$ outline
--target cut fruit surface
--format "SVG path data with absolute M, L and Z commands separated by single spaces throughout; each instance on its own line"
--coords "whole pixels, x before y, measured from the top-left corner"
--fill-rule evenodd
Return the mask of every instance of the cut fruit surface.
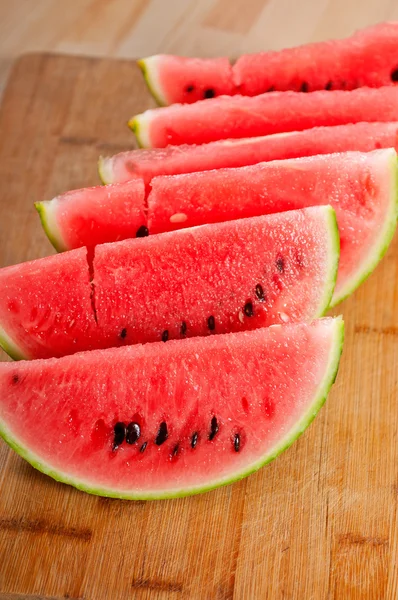
M 395 150 L 391 148 L 367 153 L 351 152 L 275 161 L 234 169 L 221 169 L 180 175 L 155 177 L 151 182 L 149 195 L 146 200 L 145 219 L 138 234 L 155 234 L 200 225 L 281 212 L 311 206 L 330 204 L 336 211 L 341 247 L 338 276 L 332 303 L 336 303 L 354 290 L 379 262 L 390 242 L 396 227 L 398 195 L 397 190 L 397 158 Z M 109 209 L 113 215 L 112 228 L 101 241 L 108 241 L 112 234 L 115 240 L 137 236 L 136 222 L 129 230 L 127 225 L 131 211 L 128 195 L 123 195 L 123 202 L 118 197 L 118 184 L 110 196 Z M 81 211 L 85 212 L 92 199 L 92 189 L 87 196 L 81 189 Z M 80 238 L 90 239 L 91 227 L 87 221 L 87 232 L 81 231 Z M 59 204 L 56 198 L 54 208 L 48 203 L 49 209 L 56 217 Z M 60 203 L 67 223 L 68 203 Z M 106 213 L 98 216 L 106 225 Z M 62 219 L 56 225 L 62 232 Z M 46 231 L 51 240 L 51 229 Z
M 271 88 L 281 91 L 290 90 L 309 92 L 326 89 L 331 90 L 341 89 L 348 90 L 365 86 L 376 87 L 397 85 L 398 79 L 398 22 L 386 22 L 358 31 L 352 36 L 346 39 L 315 43 L 276 52 L 268 52 L 241 56 L 233 66 L 234 79 L 240 94 L 253 96 L 267 91 Z
M 122 498 L 142 499 L 163 498 L 199 493 L 244 477 L 272 460 L 292 443 L 308 426 L 322 405 L 336 376 L 343 342 L 343 321 L 327 317 L 309 324 L 294 324 L 225 335 L 81 353 L 59 359 L 0 364 L 0 432 L 9 445 L 34 466 L 54 478 L 92 493 Z
M 337 273 L 339 250 L 339 240 L 335 214 L 332 208 L 325 206 L 192 228 L 144 238 L 96 246 L 95 253 L 87 252 L 87 263 L 84 248 L 0 270 L 0 325 L 22 356 L 35 357 L 59 356 L 83 350 L 244 330 L 279 323 L 312 319 L 323 314 L 330 303 Z
M 150 91 L 159 105 L 167 105 L 174 102 L 191 103 L 196 101 L 221 95 L 233 95 L 235 91 L 232 74 L 232 69 L 228 58 L 203 59 L 163 55 L 155 55 L 150 57 L 139 60 L 138 64 Z
M 232 168 L 255 164 L 264 161 L 293 158 L 354 150 L 366 152 L 379 148 L 398 148 L 398 122 L 379 123 L 360 123 L 331 127 L 322 127 L 296 132 L 235 140 L 224 140 L 202 145 L 169 146 L 163 149 L 135 150 L 120 153 L 110 157 L 99 159 L 99 172 L 103 183 L 112 183 L 128 181 L 136 177 L 143 177 L 147 187 L 153 178 L 160 175 L 171 175 L 222 168 Z
M 51 200 L 35 203 L 36 208 L 39 212 L 43 227 L 51 242 L 58 251 L 62 251 L 83 246 L 94 246 L 99 243 L 115 241 L 138 235 L 145 229 L 147 222 L 145 211 L 145 186 L 141 179 L 137 178 L 128 182 L 112 186 L 100 186 L 70 191 Z
M 140 146 L 146 148 L 163 148 L 168 145 L 201 144 L 228 138 L 242 138 L 262 136 L 283 132 L 298 131 L 320 126 L 334 126 L 359 122 L 392 121 L 398 120 L 398 88 L 389 86 L 379 88 L 361 88 L 350 91 L 320 91 L 309 94 L 302 94 L 295 92 L 275 92 L 252 97 L 242 96 L 227 96 L 201 101 L 194 104 L 180 104 L 149 110 L 132 118 L 129 124 L 135 133 Z
M 265 163 L 234 169 L 222 169 L 189 174 L 154 178 L 151 183 L 151 191 L 148 198 L 148 229 L 151 234 L 169 230 L 295 209 L 316 205 L 329 204 L 335 209 L 339 229 L 341 246 L 338 276 L 334 293 L 333 304 L 337 303 L 356 288 L 380 260 L 391 240 L 396 227 L 398 203 L 397 176 L 397 155 L 393 148 L 366 153 L 352 153 L 325 155 Z
M 358 31 L 348 38 L 308 44 L 282 50 L 243 55 L 232 66 L 227 59 L 190 59 L 169 55 L 157 55 L 139 61 L 149 88 L 159 104 L 190 103 L 212 96 L 239 94 L 252 96 L 272 91 L 281 91 L 312 92 L 318 90 L 352 89 L 365 86 L 370 87 L 378 87 L 398 84 L 398 22 L 386 22 Z
M 79 248 L 71 254 L 65 253 L 47 257 L 29 262 L 0 269 L 0 346 L 15 359 L 53 356 L 48 346 L 51 339 L 55 341 L 57 355 L 67 354 L 91 345 L 90 339 L 97 326 L 92 308 L 90 276 L 86 248 Z

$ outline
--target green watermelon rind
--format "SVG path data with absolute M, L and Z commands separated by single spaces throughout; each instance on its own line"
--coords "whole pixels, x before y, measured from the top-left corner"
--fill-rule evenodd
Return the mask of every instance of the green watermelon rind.
M 151 115 L 152 111 L 150 109 L 142 113 L 134 116 L 128 121 L 128 125 L 135 135 L 138 146 L 142 149 L 149 149 L 153 147 L 150 138 L 150 132 L 149 132 L 151 120 Z
M 163 94 L 158 82 L 156 80 L 159 74 L 158 63 L 159 58 L 157 55 L 137 60 L 137 64 L 141 71 L 149 91 L 158 105 L 161 106 L 167 106 L 168 103 Z
M 100 156 L 98 160 L 98 172 L 100 180 L 103 185 L 113 184 L 113 178 L 112 157 L 106 157 Z
M 47 237 L 57 252 L 62 252 L 68 250 L 68 248 L 63 239 L 54 215 L 54 207 L 56 202 L 56 198 L 50 201 L 35 202 L 34 205 L 39 214 L 42 226 Z
M 313 318 L 322 317 L 330 307 L 337 279 L 340 253 L 340 238 L 336 214 L 333 208 L 329 205 L 324 205 L 319 209 L 325 211 L 329 228 L 329 234 L 330 238 L 328 255 L 330 263 L 329 262 L 328 269 L 329 277 L 325 282 L 325 287 L 324 294 L 319 305 L 319 311 Z
M 0 347 L 14 360 L 26 360 L 30 358 L 25 354 L 22 351 L 0 325 Z
M 341 302 L 353 293 L 372 273 L 387 251 L 393 238 L 397 226 L 398 212 L 398 163 L 397 154 L 394 149 L 391 149 L 390 170 L 390 185 L 391 189 L 390 196 L 389 209 L 384 219 L 383 226 L 377 239 L 368 253 L 368 260 L 362 263 L 359 273 L 348 280 L 346 284 L 337 296 L 333 296 L 330 307 L 333 307 Z
M 337 278 L 338 270 L 338 262 L 340 251 L 340 242 L 336 215 L 334 209 L 330 206 L 323 206 L 318 208 L 324 212 L 329 238 L 328 258 L 329 256 L 328 277 L 324 284 L 324 292 L 319 302 L 318 308 L 312 318 L 322 317 L 327 311 L 330 306 Z M 37 202 L 35 205 L 40 215 L 42 224 L 47 236 L 57 251 L 61 252 L 68 249 L 62 238 L 61 234 L 54 235 L 54 230 L 58 232 L 58 226 L 55 221 L 53 213 L 53 204 L 56 200 L 49 201 Z M 0 346 L 9 356 L 15 360 L 19 360 L 28 358 L 18 347 L 0 325 Z
M 327 368 L 313 400 L 305 413 L 296 423 L 286 436 L 281 440 L 265 455 L 242 471 L 206 485 L 184 490 L 180 489 L 166 492 L 156 491 L 152 493 L 121 492 L 80 482 L 73 477 L 62 473 L 52 468 L 24 446 L 20 445 L 10 431 L 6 428 L 5 424 L 0 422 L 0 435 L 11 448 L 34 467 L 45 474 L 62 483 L 68 484 L 82 491 L 95 495 L 128 500 L 148 500 L 167 499 L 183 497 L 204 493 L 223 486 L 231 484 L 248 476 L 271 462 L 292 445 L 302 434 L 312 422 L 323 405 L 337 376 L 344 339 L 344 323 L 341 317 L 336 317 L 333 322 L 334 331 L 332 344 Z

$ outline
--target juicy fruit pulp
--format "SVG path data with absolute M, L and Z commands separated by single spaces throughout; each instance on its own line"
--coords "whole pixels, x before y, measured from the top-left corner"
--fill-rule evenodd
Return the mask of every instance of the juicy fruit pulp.
M 21 355 L 31 357 L 61 356 L 82 350 L 243 330 L 284 322 L 306 320 L 320 316 L 328 307 L 333 291 L 338 266 L 339 244 L 335 213 L 330 207 L 317 207 L 302 210 L 211 225 L 111 244 L 98 245 L 93 253 L 81 249 L 0 270 L 0 324 Z
M 11 446 L 37 468 L 57 479 L 93 493 L 124 498 L 148 499 L 193 494 L 239 479 L 272 460 L 300 435 L 316 415 L 336 377 L 343 339 L 342 320 L 329 318 L 306 324 L 296 324 L 199 339 L 89 352 L 57 359 L 15 363 L 0 363 L 0 433 Z
M 233 66 L 226 58 L 208 59 L 187 58 L 168 55 L 157 55 L 139 61 L 149 88 L 159 104 L 192 103 L 213 96 L 240 94 L 252 96 L 271 91 L 284 91 L 311 92 L 317 90 L 353 89 L 361 86 L 378 87 L 397 84 L 398 80 L 398 23 L 390 22 L 366 28 L 345 39 L 308 44 L 275 52 L 265 52 L 240 56 Z
M 146 200 L 145 217 L 139 230 L 136 222 L 127 227 L 132 209 L 124 185 L 92 188 L 76 191 L 72 197 L 78 196 L 80 213 L 84 215 L 94 212 L 92 206 L 96 207 L 95 193 L 108 196 L 109 201 L 104 214 L 97 207 L 98 218 L 105 223 L 108 210 L 114 218 L 102 241 L 109 241 L 110 236 L 114 234 L 114 241 L 143 234 L 153 234 L 210 223 L 214 223 L 279 212 L 311 206 L 329 204 L 335 209 L 339 228 L 341 249 L 338 275 L 333 300 L 335 304 L 353 290 L 376 265 L 388 246 L 396 226 L 397 208 L 397 159 L 395 150 L 387 149 L 366 153 L 352 153 L 325 155 L 265 163 L 234 169 L 222 169 L 181 175 L 157 177 L 152 180 Z M 65 240 L 75 216 L 75 203 L 69 216 L 68 205 L 70 192 L 50 202 L 42 203 L 42 220 L 49 238 L 55 240 L 58 231 Z M 92 228 L 87 221 L 85 228 L 81 227 L 76 242 L 90 244 L 92 239 Z M 136 198 L 133 194 L 131 201 L 134 208 Z
M 336 304 L 355 289 L 378 263 L 390 243 L 396 227 L 398 203 L 397 176 L 397 156 L 395 150 L 387 149 L 365 154 L 358 153 L 336 154 L 264 163 L 246 167 L 180 175 L 172 177 L 159 177 L 152 180 L 148 203 L 148 228 L 150 233 L 265 214 L 269 214 L 316 205 L 330 204 L 335 210 L 339 229 L 341 250 L 338 275 L 332 303 Z
M 322 127 L 296 132 L 236 140 L 219 141 L 201 145 L 169 146 L 163 149 L 135 150 L 120 153 L 108 158 L 101 158 L 99 162 L 99 171 L 102 181 L 107 184 L 127 181 L 137 177 L 143 177 L 147 188 L 153 178 L 160 175 L 172 175 L 223 168 L 232 168 L 255 164 L 259 162 L 341 152 L 352 150 L 367 152 L 379 148 L 398 147 L 398 122 L 389 123 L 360 123 L 331 127 Z
M 324 89 L 329 90 L 344 89 L 349 90 L 365 86 L 376 87 L 396 85 L 398 78 L 398 21 L 376 25 L 357 32 L 352 36 L 346 39 L 305 45 L 297 48 L 283 50 L 279 52 L 269 52 L 252 55 L 245 55 L 238 59 L 234 66 L 234 77 L 239 89 L 239 93 L 252 96 L 266 91 L 272 86 L 276 90 L 284 91 L 291 89 L 304 92 L 311 92 Z
M 388 86 L 380 88 L 361 88 L 352 91 L 316 92 L 309 94 L 302 94 L 294 92 L 276 92 L 253 97 L 239 96 L 214 98 L 189 105 L 178 105 L 148 110 L 132 119 L 129 124 L 135 133 L 140 146 L 148 148 L 154 147 L 162 148 L 170 144 L 201 144 L 223 139 L 254 137 L 284 132 L 303 130 L 319 126 L 334 126 L 358 122 L 393 121 L 398 120 L 398 88 Z
M 110 187 L 96 187 L 70 191 L 49 201 L 39 202 L 35 204 L 41 218 L 43 226 L 50 240 L 58 251 L 84 246 L 94 246 L 99 243 L 109 242 L 136 236 L 146 224 L 145 205 L 145 187 L 142 179 L 136 179 L 119 185 Z M 123 220 L 120 219 L 120 211 L 123 211 Z
M 226 94 L 231 96 L 235 90 L 230 64 L 228 58 L 204 59 L 161 55 L 157 55 L 145 59 L 139 60 L 138 64 L 142 71 L 145 80 L 152 94 L 159 105 L 166 105 L 172 102 L 189 102 Z M 167 79 L 167 92 L 164 87 L 165 79 Z M 171 100 L 171 98 L 178 98 L 178 100 Z M 186 81 L 188 72 L 188 81 Z

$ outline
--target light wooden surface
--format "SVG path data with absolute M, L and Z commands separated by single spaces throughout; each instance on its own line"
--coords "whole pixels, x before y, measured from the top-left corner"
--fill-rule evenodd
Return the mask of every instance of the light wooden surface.
M 68 0 L 0 0 L 0 90 L 4 82 L 13 59 L 24 52 L 43 50 L 81 54 L 130 58 L 165 52 L 190 55 L 211 56 L 220 54 L 235 57 L 241 53 L 280 48 L 332 37 L 344 37 L 357 29 L 379 21 L 398 18 L 398 3 L 393 0 Z
M 240 483 L 198 497 L 148 503 L 100 499 L 77 491 L 38 473 L 1 442 L 0 446 L 0 600 L 74 599 L 97 600 L 157 599 L 186 600 L 396 600 L 398 596 L 398 437 L 398 238 L 379 267 L 356 294 L 339 307 L 346 320 L 346 342 L 337 383 L 320 415 L 297 443 L 272 464 Z M 51 251 L 31 202 L 52 197 L 64 189 L 97 183 L 96 164 L 97 155 L 132 146 L 132 135 L 125 124 L 129 116 L 152 105 L 135 64 L 123 61 L 30 55 L 17 61 L 0 112 L 1 145 L 0 150 L 0 266 L 44 255 Z

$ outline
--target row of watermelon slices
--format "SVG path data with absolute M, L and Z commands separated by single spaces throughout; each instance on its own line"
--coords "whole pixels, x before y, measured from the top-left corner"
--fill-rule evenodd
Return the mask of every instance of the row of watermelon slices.
M 348 294 L 371 272 L 391 242 L 397 219 L 397 91 L 394 87 L 346 92 L 269 94 L 265 97 L 208 99 L 194 105 L 157 109 L 131 121 L 143 144 L 161 149 L 136 150 L 100 161 L 101 176 L 110 185 L 70 192 L 51 201 L 37 203 L 45 230 L 56 248 L 68 252 L 0 270 L 0 339 L 4 348 L 16 358 L 46 359 L 0 364 L 0 431 L 9 443 L 35 466 L 56 478 L 95 493 L 128 498 L 166 497 L 194 493 L 241 478 L 275 457 L 305 429 L 322 404 L 336 376 L 343 340 L 342 319 L 315 319 Z M 390 61 L 387 82 L 384 59 L 398 38 L 395 24 L 380 26 L 371 46 L 370 31 L 356 35 L 357 68 L 373 48 L 372 78 L 359 69 L 356 84 L 385 85 L 392 82 Z M 340 66 L 348 89 L 355 87 L 342 67 L 351 44 L 340 43 Z M 145 61 L 158 69 L 157 82 L 164 69 L 160 61 Z M 209 143 L 162 147 L 171 141 Z M 319 88 L 303 69 L 310 90 Z M 190 72 L 203 85 L 198 69 Z
M 228 58 L 203 59 L 188 58 L 166 55 L 157 55 L 138 61 L 151 93 L 160 105 L 166 105 L 174 103 L 192 103 L 202 99 L 225 95 L 239 95 L 253 96 L 274 91 L 314 92 L 320 90 L 349 90 L 361 87 L 380 87 L 388 85 L 395 85 L 398 81 L 398 22 L 386 22 L 359 31 L 349 38 L 310 44 L 277 52 L 265 52 L 241 56 L 232 66 Z

